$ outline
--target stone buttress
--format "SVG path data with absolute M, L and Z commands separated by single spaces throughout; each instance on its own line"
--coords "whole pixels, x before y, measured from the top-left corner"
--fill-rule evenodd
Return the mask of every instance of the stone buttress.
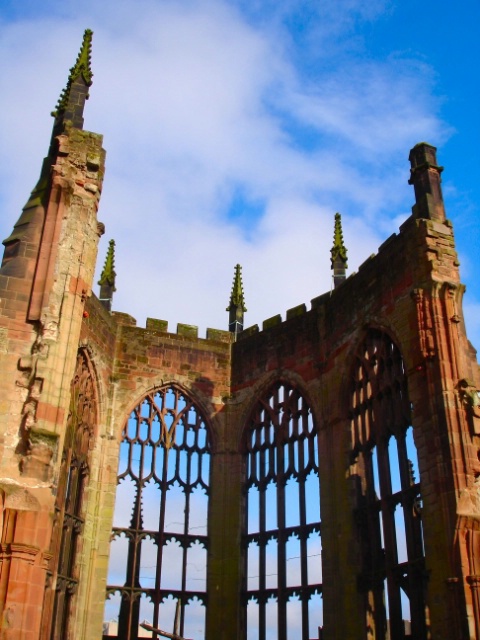
M 102 148 L 102 137 L 83 130 L 83 107 L 91 83 L 90 56 L 91 32 L 87 31 L 76 63 L 57 107 L 49 152 L 44 161 L 40 178 L 10 236 L 4 241 L 5 251 L 0 271 L 0 431 L 1 435 L 0 496 L 2 507 L 0 565 L 0 594 L 1 638 L 16 640 L 39 638 L 53 517 L 55 493 L 70 398 L 70 386 L 74 370 L 85 303 L 90 295 L 97 253 L 97 244 L 104 227 L 97 222 L 97 210 L 102 184 L 105 154 Z

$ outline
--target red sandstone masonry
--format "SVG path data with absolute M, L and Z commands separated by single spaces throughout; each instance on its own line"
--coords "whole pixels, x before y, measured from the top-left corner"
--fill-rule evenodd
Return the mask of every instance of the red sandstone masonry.
M 39 215 L 45 218 L 44 241 L 49 232 L 53 241 L 40 249 L 33 244 L 4 264 L 0 276 L 0 313 L 4 350 L 0 350 L 0 396 L 2 400 L 1 429 L 4 436 L 2 459 L 0 463 L 0 483 L 6 494 L 5 505 L 12 512 L 18 512 L 11 548 L 10 571 L 8 587 L 0 603 L 0 614 L 4 615 L 0 638 L 39 638 L 46 577 L 46 562 L 42 559 L 48 556 L 52 523 L 56 473 L 60 461 L 76 351 L 70 347 L 78 344 L 85 296 L 93 277 L 98 239 L 96 212 L 98 196 L 72 189 L 72 177 L 81 170 L 88 151 L 95 148 L 102 159 L 101 139 L 83 131 L 61 137 L 62 154 L 53 168 L 52 179 L 61 172 L 63 177 L 56 182 L 56 188 L 69 191 L 70 210 L 58 206 L 65 194 L 52 195 L 51 189 L 43 207 L 36 207 L 34 218 L 25 216 L 24 220 L 33 220 L 37 226 L 33 237 L 39 238 Z M 76 251 L 80 243 L 83 248 L 79 269 L 78 260 L 72 260 L 72 251 Z M 28 235 L 28 223 L 18 231 L 21 244 Z M 32 276 L 36 275 L 34 289 L 34 303 L 31 307 Z M 30 305 L 30 319 L 26 316 Z

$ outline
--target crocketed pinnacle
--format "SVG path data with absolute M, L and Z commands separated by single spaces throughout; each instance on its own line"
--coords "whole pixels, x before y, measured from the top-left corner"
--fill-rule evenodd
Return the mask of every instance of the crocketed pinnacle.
M 113 239 L 109 241 L 109 246 L 108 248 L 104 266 L 98 284 L 103 285 L 107 284 L 113 287 L 113 291 L 115 291 L 115 283 L 116 273 L 114 269 L 114 260 L 115 242 Z
M 91 57 L 92 39 L 93 31 L 87 28 L 84 33 L 82 44 L 75 65 L 71 68 L 67 83 L 61 94 L 57 104 L 56 108 L 51 114 L 56 118 L 67 109 L 70 98 L 73 84 L 82 78 L 84 83 L 87 87 L 91 87 L 93 74 L 91 68 Z
M 344 267 L 347 267 L 347 250 L 344 244 L 342 227 L 341 220 L 341 214 L 336 212 L 335 216 L 334 237 L 334 242 L 333 246 L 331 250 L 331 260 L 332 268 L 334 268 L 334 263 L 339 259 L 344 262 Z
M 247 310 L 245 306 L 243 288 L 242 280 L 241 275 L 241 265 L 237 264 L 235 267 L 235 272 L 231 295 L 229 305 L 226 310 L 230 311 L 235 308 L 236 309 L 241 309 L 241 311 L 246 312 Z

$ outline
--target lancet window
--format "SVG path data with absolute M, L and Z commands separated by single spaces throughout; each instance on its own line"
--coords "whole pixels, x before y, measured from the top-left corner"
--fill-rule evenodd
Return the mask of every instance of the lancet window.
M 69 622 L 72 616 L 72 608 L 74 596 L 78 588 L 79 570 L 76 562 L 84 526 L 84 491 L 89 473 L 89 453 L 93 445 L 97 422 L 97 399 L 95 379 L 89 360 L 84 351 L 80 351 L 77 356 L 76 368 L 71 387 L 71 399 L 61 463 L 55 508 L 55 515 L 51 547 L 52 557 L 47 577 L 47 587 L 45 597 L 43 632 L 42 637 L 54 640 L 69 638 Z
M 245 587 L 247 640 L 266 640 L 307 639 L 319 637 L 319 629 L 322 625 L 322 576 L 317 431 L 309 406 L 299 390 L 287 382 L 278 382 L 265 393 L 256 406 L 246 433 L 246 499 L 245 542 L 246 582 Z
M 356 485 L 357 503 L 356 515 L 360 533 L 363 566 L 358 580 L 365 595 L 366 638 L 397 640 L 412 637 L 422 640 L 427 637 L 424 595 L 425 583 L 425 569 L 421 515 L 422 507 L 417 457 L 411 420 L 412 410 L 408 395 L 406 372 L 400 351 L 387 334 L 377 330 L 370 330 L 357 353 L 351 392 L 351 423 L 353 443 L 351 473 Z
M 199 640 L 204 637 L 205 629 L 207 548 L 207 515 L 210 467 L 210 447 L 207 427 L 201 412 L 184 391 L 172 385 L 149 393 L 132 411 L 124 427 L 121 441 L 116 502 L 110 556 L 104 637 L 133 640 L 142 632 L 139 626 L 144 620 L 154 627 L 171 633 L 174 627 L 177 634 Z

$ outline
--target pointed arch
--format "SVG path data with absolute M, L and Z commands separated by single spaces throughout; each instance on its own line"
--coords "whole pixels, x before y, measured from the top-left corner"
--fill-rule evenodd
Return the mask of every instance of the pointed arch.
M 243 445 L 246 471 L 245 489 L 246 501 L 244 531 L 245 577 L 244 596 L 246 603 L 247 638 L 266 639 L 268 630 L 276 629 L 275 636 L 280 640 L 290 637 L 298 637 L 306 640 L 316 634 L 321 622 L 321 563 L 320 508 L 317 429 L 309 404 L 297 386 L 288 380 L 276 380 L 259 395 L 246 426 Z
M 362 566 L 359 576 L 359 584 L 365 598 L 366 638 L 404 638 L 407 627 L 411 627 L 412 637 L 423 639 L 427 637 L 425 602 L 426 579 L 421 516 L 422 505 L 416 449 L 414 444 L 407 376 L 401 352 L 388 333 L 377 328 L 367 330 L 356 351 L 350 385 L 351 461 L 350 471 L 356 486 L 356 518 L 360 539 Z
M 211 446 L 208 426 L 203 412 L 186 391 L 174 382 L 146 393 L 132 410 L 123 428 L 120 449 L 116 503 L 112 536 L 107 594 L 106 618 L 118 618 L 118 625 L 108 630 L 106 637 L 132 640 L 137 638 L 140 622 L 146 618 L 156 627 L 171 629 L 173 622 L 175 603 L 180 601 L 179 632 L 200 638 L 198 630 L 204 628 L 206 601 L 206 571 L 208 542 L 207 519 Z
M 79 568 L 76 562 L 80 549 L 85 520 L 84 497 L 90 471 L 90 457 L 98 427 L 98 394 L 97 381 L 91 361 L 85 349 L 79 349 L 77 356 L 75 371 L 71 384 L 71 394 L 57 490 L 51 546 L 51 559 L 48 571 L 42 629 L 42 637 L 53 640 L 69 638 L 69 630 L 75 595 L 78 590 L 79 576 Z

